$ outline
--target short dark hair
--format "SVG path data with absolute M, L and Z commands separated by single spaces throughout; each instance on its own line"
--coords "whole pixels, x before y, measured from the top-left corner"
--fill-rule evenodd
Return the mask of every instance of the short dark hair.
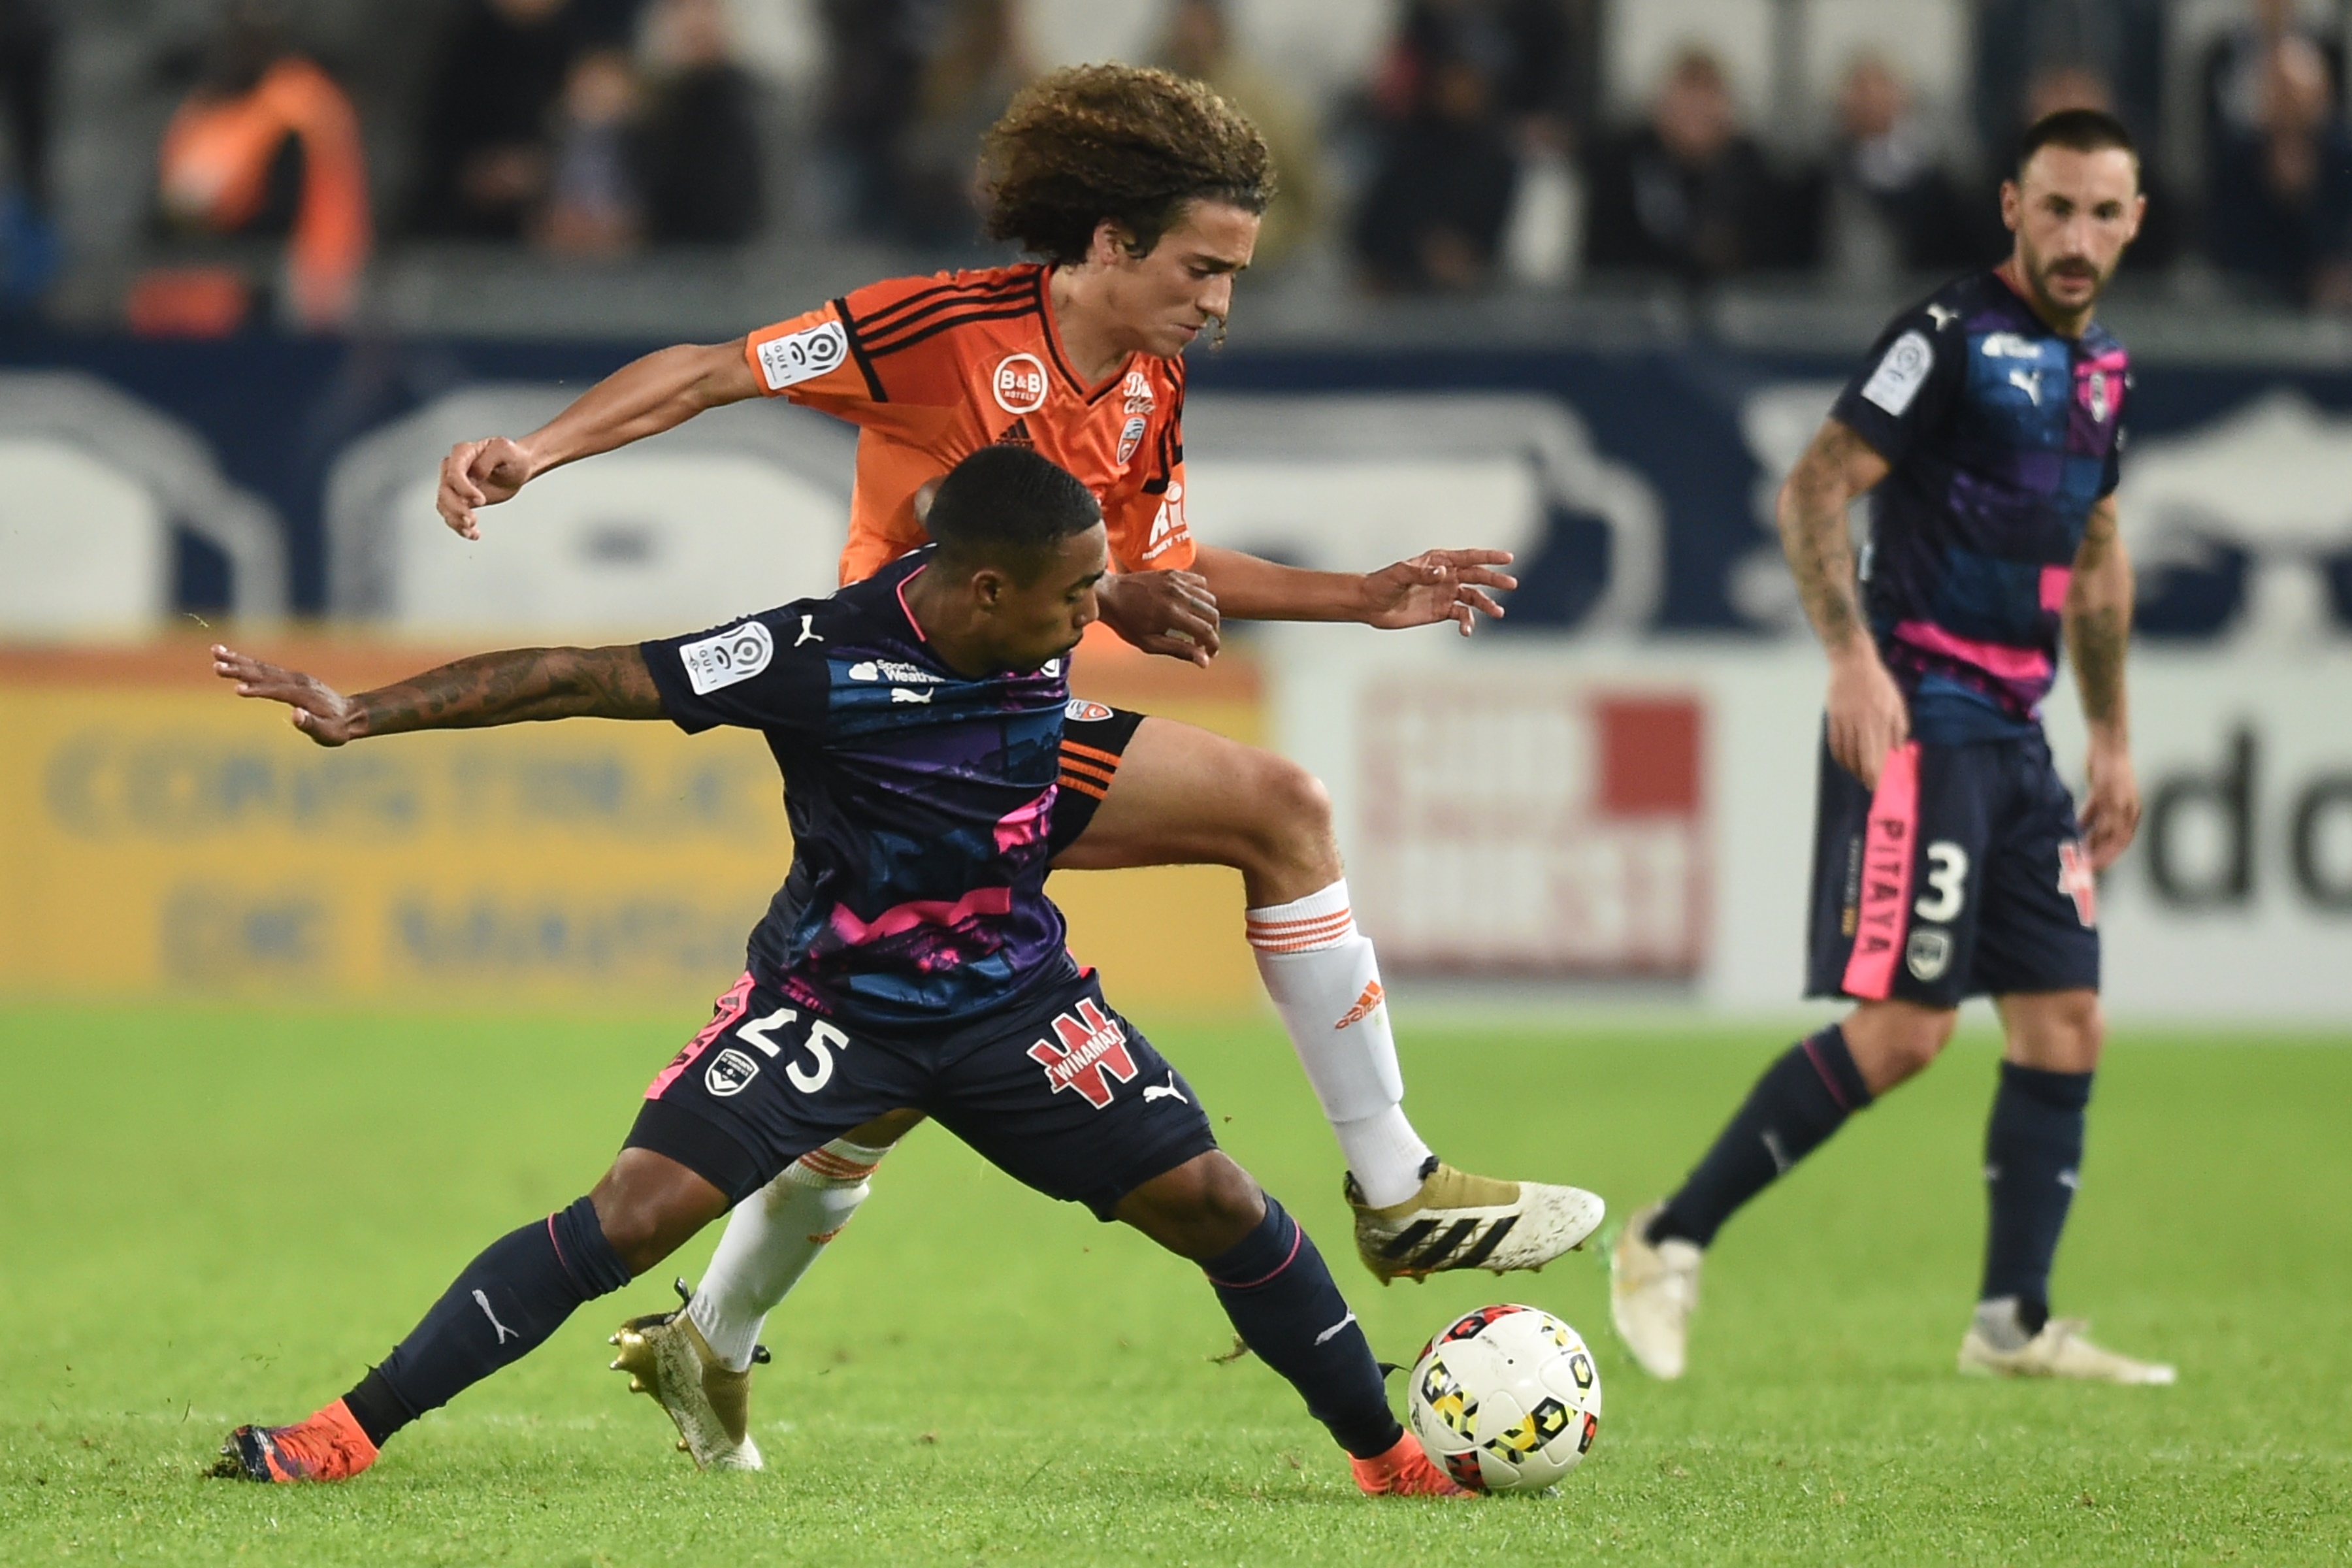
M 1031 449 L 1011 445 L 992 445 L 965 457 L 941 480 L 926 518 L 927 530 L 939 544 L 942 559 L 956 570 L 1003 567 L 1023 583 L 1034 579 L 1064 541 L 1103 521 L 1097 500 L 1076 476 Z
M 1207 200 L 1261 214 L 1275 194 L 1275 172 L 1266 142 L 1248 119 L 1208 87 L 1162 69 L 1097 63 L 1053 72 L 1020 92 L 982 140 L 987 182 L 986 234 L 1060 265 L 1084 260 L 1098 225 L 1109 218 L 1129 232 L 1131 254 L 1147 255 L 1192 202 Z
M 2025 168 L 2034 154 L 2046 146 L 2054 145 L 2083 153 L 2118 149 L 2132 156 L 2136 170 L 2139 157 L 2129 131 L 2116 116 L 2093 108 L 2072 108 L 2053 111 L 2032 122 L 2020 137 L 2013 167 L 2013 177 L 2021 180 Z

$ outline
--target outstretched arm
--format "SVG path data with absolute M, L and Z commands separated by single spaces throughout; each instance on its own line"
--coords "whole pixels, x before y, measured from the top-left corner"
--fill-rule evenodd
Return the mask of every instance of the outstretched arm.
M 1846 512 L 1853 500 L 1885 479 L 1889 464 L 1859 434 L 1838 419 L 1828 419 L 1782 485 L 1777 499 L 1775 521 L 1809 620 L 1830 658 L 1831 675 L 1826 703 L 1830 747 L 1836 762 L 1874 789 L 1888 752 L 1908 737 L 1907 711 L 1900 691 L 1880 658 L 1860 605 Z
M 745 356 L 745 339 L 723 345 L 677 345 L 641 357 L 597 383 L 540 429 L 519 438 L 497 437 L 457 443 L 443 462 L 436 507 L 450 529 L 469 539 L 479 538 L 476 509 L 509 499 L 529 480 L 553 468 L 668 430 L 708 409 L 751 398 L 761 392 Z
M 2142 807 L 2130 757 L 2125 661 L 2134 607 L 2134 578 L 2119 531 L 2116 500 L 2112 494 L 2094 505 L 2075 560 L 2063 616 L 2067 646 L 2090 738 L 2087 763 L 2087 797 L 2080 817 L 2095 870 L 2106 868 L 2134 837 Z
M 237 695 L 282 702 L 291 709 L 290 721 L 321 746 L 336 747 L 360 738 L 427 729 L 468 728 L 577 717 L 653 720 L 665 717 L 659 694 L 639 647 L 633 644 L 588 649 L 568 647 L 520 649 L 470 657 L 374 690 L 346 697 L 309 675 L 276 667 L 216 644 L 212 649 L 215 675 L 236 683 Z

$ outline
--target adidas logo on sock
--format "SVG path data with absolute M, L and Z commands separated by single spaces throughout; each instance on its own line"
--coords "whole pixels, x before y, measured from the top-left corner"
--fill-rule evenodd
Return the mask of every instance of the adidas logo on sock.
M 1384 992 L 1379 981 L 1376 979 L 1368 984 L 1351 1009 L 1334 1025 L 1335 1030 L 1342 1030 L 1366 1019 L 1384 1004 Z

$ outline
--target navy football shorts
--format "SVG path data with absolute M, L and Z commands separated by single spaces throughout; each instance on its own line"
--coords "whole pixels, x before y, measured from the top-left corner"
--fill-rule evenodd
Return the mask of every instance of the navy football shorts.
M 2094 880 L 2072 798 L 2055 773 L 2045 738 L 2036 735 L 1958 745 L 1908 743 L 1891 755 L 1874 796 L 1822 745 L 1809 945 L 1808 996 L 1900 999 L 1935 1007 L 1955 1007 L 1965 996 L 2097 988 L 2100 960 Z
M 842 1029 L 745 974 L 717 1002 L 713 1019 L 654 1079 L 626 1143 L 677 1159 L 740 1202 L 805 1153 L 886 1112 L 908 1107 L 925 1111 L 1004 1173 L 1053 1198 L 1084 1204 L 1102 1219 L 1133 1189 L 1217 1146 L 1193 1089 L 1138 1031 L 1109 1008 L 1091 971 L 992 1019 L 924 1038 Z
M 1082 835 L 1108 790 L 1125 751 L 1146 715 L 1074 697 L 1066 705 L 1057 793 L 1048 831 L 1049 858 L 1058 856 Z

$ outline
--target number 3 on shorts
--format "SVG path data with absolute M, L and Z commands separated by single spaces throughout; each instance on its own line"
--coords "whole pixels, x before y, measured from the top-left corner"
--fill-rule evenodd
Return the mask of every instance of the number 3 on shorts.
M 1923 896 L 1915 902 L 1914 912 L 1919 919 L 1936 923 L 1948 923 L 1957 917 L 1964 905 L 1966 881 L 1970 861 L 1966 850 L 1951 841 L 1935 841 L 1925 851 L 1931 867 L 1925 879 L 1932 895 Z
M 833 1025 L 821 1019 L 814 1021 L 802 1045 L 813 1065 L 805 1068 L 796 1061 L 786 1065 L 787 1079 L 803 1093 L 816 1093 L 829 1081 L 835 1068 L 834 1050 L 849 1047 L 850 1039 Z M 781 1049 L 769 1037 L 777 1029 L 798 1017 L 796 1009 L 782 1008 L 739 1027 L 737 1034 L 772 1058 L 779 1056 Z

